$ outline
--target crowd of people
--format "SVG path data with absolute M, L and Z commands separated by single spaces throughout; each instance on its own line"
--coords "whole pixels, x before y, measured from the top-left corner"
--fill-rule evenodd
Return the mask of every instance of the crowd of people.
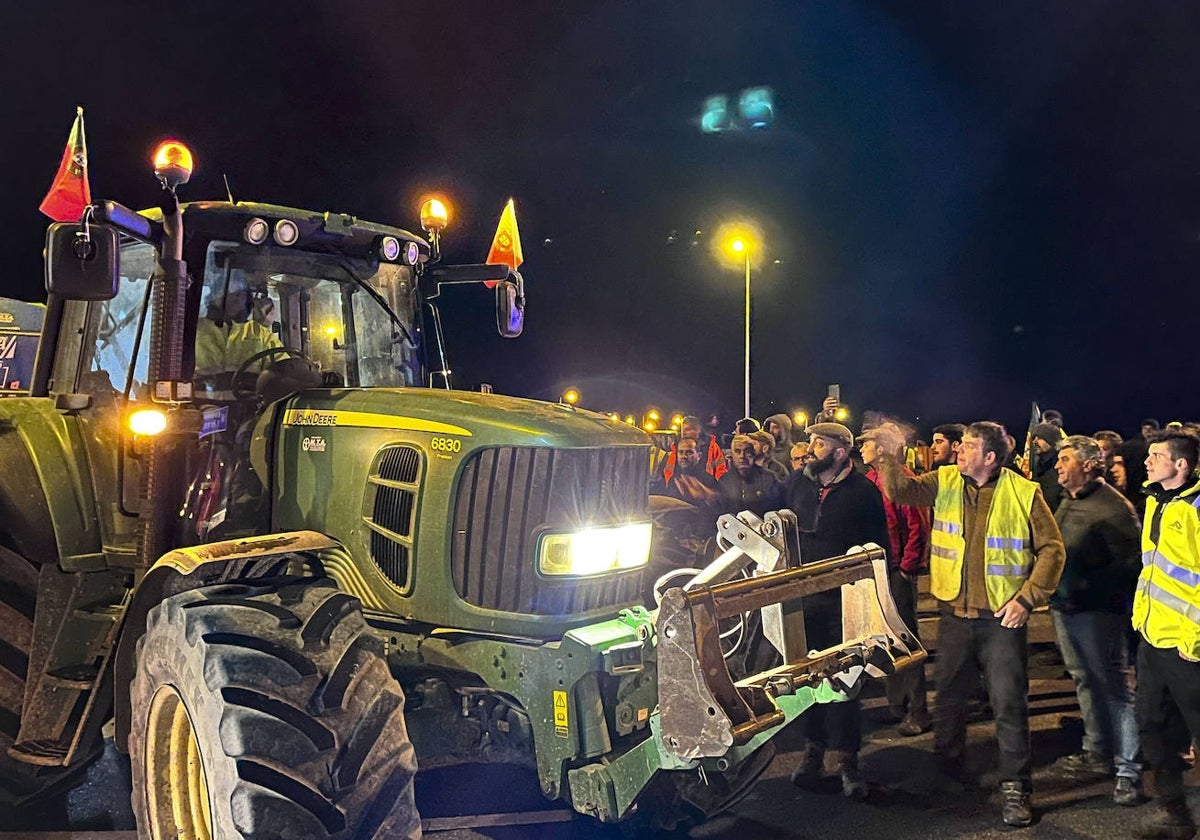
M 917 582 L 926 573 L 939 610 L 932 715 L 922 668 L 889 677 L 886 698 L 904 736 L 932 731 L 947 776 L 973 784 L 965 747 L 968 712 L 982 683 L 995 720 L 1003 823 L 1020 828 L 1033 821 L 1027 626 L 1032 611 L 1048 607 L 1062 657 L 1076 687 L 1084 732 L 1080 750 L 1057 761 L 1054 770 L 1072 778 L 1116 777 L 1111 797 L 1119 805 L 1136 806 L 1148 801 L 1141 777 L 1146 766 L 1156 801 L 1137 834 L 1146 838 L 1193 838 L 1197 827 L 1185 801 L 1183 775 L 1200 734 L 1200 441 L 1197 424 L 1144 422 L 1130 440 L 1111 430 L 1068 435 L 1059 413 L 1047 410 L 1027 432 L 1024 451 L 1002 425 L 988 421 L 937 425 L 928 447 L 895 421 L 877 422 L 856 435 L 832 417 L 836 404 L 829 399 L 813 425 L 796 430 L 787 415 L 739 420 L 728 437 L 705 431 L 697 417 L 684 418 L 679 438 L 652 471 L 651 492 L 686 502 L 708 528 L 719 514 L 790 509 L 797 515 L 802 562 L 818 561 L 871 541 L 888 549 L 891 595 L 909 628 L 916 631 Z M 868 789 L 857 764 L 862 739 L 859 702 L 854 701 L 813 707 L 797 723 L 807 737 L 793 783 L 816 790 L 826 769 L 840 776 L 844 795 L 864 799 Z M 808 647 L 819 649 L 841 642 L 840 593 L 836 589 L 805 599 Z

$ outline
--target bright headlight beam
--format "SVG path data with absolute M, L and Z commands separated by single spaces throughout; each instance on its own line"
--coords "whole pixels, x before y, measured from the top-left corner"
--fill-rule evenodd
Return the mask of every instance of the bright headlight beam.
M 543 575 L 558 576 L 587 577 L 636 568 L 648 564 L 652 529 L 650 521 L 616 526 L 588 528 L 568 533 L 549 534 L 542 538 L 539 550 L 538 569 Z
M 128 417 L 128 426 L 135 435 L 146 436 L 154 436 L 163 432 L 167 425 L 167 419 L 164 413 L 156 409 L 142 409 L 134 412 Z

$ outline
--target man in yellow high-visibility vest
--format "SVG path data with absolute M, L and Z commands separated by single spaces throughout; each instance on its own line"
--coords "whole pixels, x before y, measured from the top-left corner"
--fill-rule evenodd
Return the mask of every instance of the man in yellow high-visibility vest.
M 1027 827 L 1032 821 L 1031 752 L 1028 721 L 1027 622 L 1032 609 L 1046 604 L 1057 585 L 1066 559 L 1062 537 L 1038 485 L 1003 467 L 1012 446 L 1002 425 L 982 420 L 967 427 L 957 453 L 957 463 L 919 476 L 906 475 L 899 460 L 903 439 L 897 428 L 877 437 L 883 451 L 877 463 L 886 497 L 897 505 L 933 506 L 930 567 L 932 591 L 940 606 L 935 675 L 937 694 L 934 712 L 935 742 L 949 776 L 965 777 L 966 714 L 968 700 L 982 668 L 995 715 L 1004 824 Z
M 1190 739 L 1200 738 L 1200 480 L 1195 479 L 1200 443 L 1189 433 L 1166 431 L 1148 436 L 1146 504 L 1142 536 L 1142 568 L 1134 598 L 1132 622 L 1141 637 L 1138 653 L 1136 711 L 1144 756 L 1151 769 L 1159 806 L 1135 833 L 1142 838 L 1192 838 L 1197 828 L 1186 803 L 1182 777 L 1185 766 L 1180 754 L 1188 749 Z

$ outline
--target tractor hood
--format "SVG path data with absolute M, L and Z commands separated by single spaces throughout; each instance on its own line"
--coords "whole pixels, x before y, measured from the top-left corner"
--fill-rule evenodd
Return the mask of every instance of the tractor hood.
M 308 391 L 278 402 L 273 413 L 284 427 L 391 429 L 460 438 L 474 448 L 483 445 L 578 447 L 649 446 L 652 442 L 643 431 L 612 420 L 606 415 L 562 405 L 500 395 L 418 388 L 374 388 Z

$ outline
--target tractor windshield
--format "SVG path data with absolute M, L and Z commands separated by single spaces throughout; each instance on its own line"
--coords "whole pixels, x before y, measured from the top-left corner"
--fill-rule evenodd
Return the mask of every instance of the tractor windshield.
M 418 296 L 412 269 L 404 265 L 338 255 L 256 247 L 237 242 L 211 241 L 205 245 L 202 273 L 195 258 L 190 261 L 193 277 L 199 280 L 199 313 L 194 332 L 194 366 L 197 399 L 226 400 L 249 396 L 256 374 L 289 356 L 300 356 L 319 368 L 324 384 L 354 387 L 396 387 L 425 385 Z M 148 333 L 148 288 L 156 260 L 152 245 L 128 241 L 121 250 L 121 279 L 116 298 L 88 305 L 79 333 L 84 359 L 78 387 L 94 394 L 128 393 L 137 400 L 147 384 L 150 343 Z M 235 388 L 234 379 L 241 368 L 250 387 Z
M 222 390 L 224 378 L 237 372 L 256 373 L 288 355 L 299 355 L 317 365 L 327 384 L 361 387 L 421 385 L 424 381 L 416 319 L 418 300 L 411 269 L 400 264 L 280 249 L 265 249 L 234 242 L 213 241 L 207 246 L 195 347 L 195 374 L 201 390 Z

